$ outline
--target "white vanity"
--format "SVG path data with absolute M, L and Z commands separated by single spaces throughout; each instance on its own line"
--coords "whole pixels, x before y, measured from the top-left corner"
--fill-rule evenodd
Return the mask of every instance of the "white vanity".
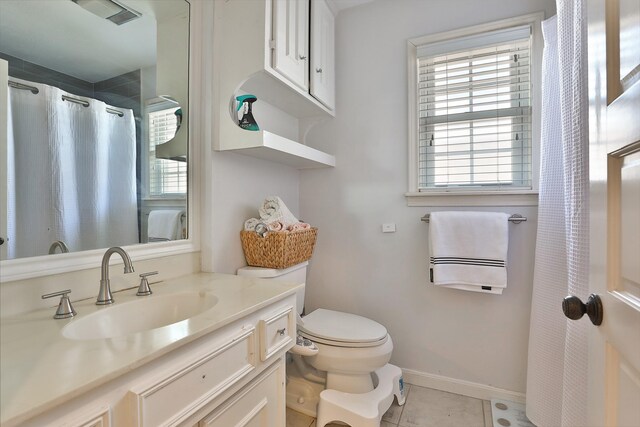
M 5 426 L 164 426 L 174 425 L 225 426 L 285 426 L 285 352 L 295 343 L 295 291 L 298 286 L 214 273 L 198 273 L 152 285 L 153 295 L 144 297 L 136 297 L 134 288 L 114 293 L 115 304 L 96 307 L 94 298 L 74 303 L 77 316 L 63 320 L 53 320 L 54 308 L 36 311 L 3 319 L 0 330 L 1 424 Z M 181 315 L 192 316 L 166 326 L 148 329 Z M 164 313 L 147 308 L 154 306 L 154 297 Z M 93 327 L 98 338 L 90 339 Z

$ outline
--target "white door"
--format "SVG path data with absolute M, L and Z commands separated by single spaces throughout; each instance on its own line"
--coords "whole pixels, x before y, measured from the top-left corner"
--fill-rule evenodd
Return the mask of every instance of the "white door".
M 335 19 L 333 13 L 329 7 L 326 0 L 312 0 L 311 7 L 311 36 L 310 40 L 311 48 L 310 55 L 311 59 L 310 74 L 310 93 L 318 100 L 328 108 L 333 110 L 335 105 L 335 58 L 334 23 Z
M 273 52 L 272 67 L 303 90 L 308 91 L 308 80 L 309 8 L 309 0 L 273 0 L 273 37 L 275 45 Z
M 0 260 L 7 259 L 8 220 L 7 199 L 7 191 L 8 187 L 7 174 L 8 156 L 7 158 L 8 136 L 8 62 L 0 58 Z
M 590 225 L 591 229 L 590 264 L 590 291 L 602 298 L 603 322 L 599 327 L 591 327 L 589 341 L 589 423 L 594 426 L 640 426 L 640 0 L 588 0 L 589 30 L 590 167 Z

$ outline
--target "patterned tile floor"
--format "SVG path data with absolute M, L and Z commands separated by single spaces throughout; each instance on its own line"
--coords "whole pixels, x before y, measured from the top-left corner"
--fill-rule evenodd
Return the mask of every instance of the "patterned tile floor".
M 404 406 L 397 406 L 396 400 L 382 418 L 381 427 L 492 427 L 491 406 L 490 402 L 427 388 L 406 384 L 407 392 L 406 400 Z M 287 422 L 286 427 L 316 427 L 316 419 L 287 409 Z M 337 427 L 337 423 L 326 426 Z

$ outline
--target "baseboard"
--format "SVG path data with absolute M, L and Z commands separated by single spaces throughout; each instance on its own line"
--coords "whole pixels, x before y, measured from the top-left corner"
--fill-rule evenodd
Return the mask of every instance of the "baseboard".
M 498 388 L 486 385 L 452 378 L 403 368 L 403 377 L 405 382 L 414 385 L 425 387 L 485 400 L 498 399 L 513 401 L 521 403 L 525 403 L 525 394 L 523 393 Z

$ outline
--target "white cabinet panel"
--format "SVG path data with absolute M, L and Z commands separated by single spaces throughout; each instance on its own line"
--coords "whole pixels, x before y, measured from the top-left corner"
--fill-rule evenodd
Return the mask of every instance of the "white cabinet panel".
M 281 427 L 285 425 L 285 405 L 283 400 L 285 383 L 284 368 L 284 363 L 281 359 L 254 382 L 235 395 L 199 423 L 199 427 Z
M 256 363 L 254 355 L 255 329 L 251 328 L 230 340 L 224 345 L 185 367 L 176 371 L 171 375 L 158 381 L 154 381 L 131 390 L 133 397 L 132 407 L 137 408 L 139 426 L 154 427 L 165 425 L 174 425 L 193 413 L 197 409 L 218 395 L 255 369 Z
M 309 5 L 308 0 L 273 0 L 273 35 L 275 46 L 273 50 L 273 68 L 283 75 L 293 83 L 304 90 L 308 90 L 308 49 Z
M 291 343 L 295 337 L 295 320 L 293 307 L 290 307 L 266 319 L 260 320 L 259 325 L 260 351 L 262 361 L 265 361 L 272 356 Z
M 311 21 L 310 56 L 311 60 L 310 75 L 310 93 L 314 97 L 328 108 L 333 110 L 335 106 L 335 57 L 334 16 L 326 1 L 327 0 L 312 0 L 311 7 Z

